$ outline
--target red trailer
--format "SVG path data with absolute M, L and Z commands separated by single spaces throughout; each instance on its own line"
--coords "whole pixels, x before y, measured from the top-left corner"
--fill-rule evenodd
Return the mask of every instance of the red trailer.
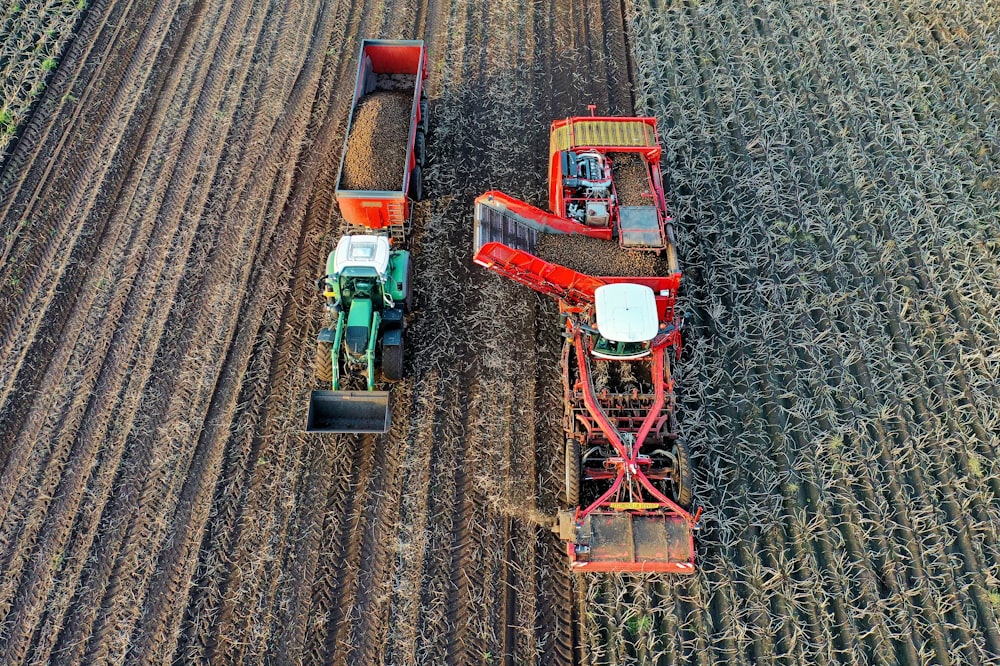
M 390 40 L 364 39 L 361 46 L 356 82 L 335 195 L 342 215 L 351 225 L 350 233 L 386 233 L 399 242 L 405 241 L 409 226 L 412 202 L 422 199 L 421 169 L 424 163 L 427 126 L 427 103 L 423 84 L 426 77 L 426 51 L 422 40 Z M 366 114 L 366 105 L 372 108 L 380 96 L 388 98 L 396 105 L 394 114 L 384 108 Z M 402 124 L 407 117 L 409 122 L 403 139 Z M 409 104 L 400 111 L 398 103 L 407 99 Z

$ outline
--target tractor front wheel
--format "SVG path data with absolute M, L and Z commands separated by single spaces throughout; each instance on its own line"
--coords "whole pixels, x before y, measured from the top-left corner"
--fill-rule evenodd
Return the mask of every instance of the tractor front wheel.
M 332 342 L 317 341 L 316 364 L 316 374 L 319 380 L 327 384 L 332 383 Z
M 387 345 L 383 345 L 382 356 L 382 372 L 386 380 L 391 381 L 400 381 L 403 377 L 404 355 L 404 347 L 403 332 L 400 330 L 399 344 Z
M 565 490 L 567 506 L 571 508 L 579 506 L 580 502 L 581 453 L 579 441 L 572 439 L 567 439 L 565 450 Z
M 679 438 L 674 444 L 674 451 L 676 464 L 673 482 L 674 488 L 674 500 L 684 509 L 690 508 L 693 498 L 693 479 L 692 470 L 686 445 Z

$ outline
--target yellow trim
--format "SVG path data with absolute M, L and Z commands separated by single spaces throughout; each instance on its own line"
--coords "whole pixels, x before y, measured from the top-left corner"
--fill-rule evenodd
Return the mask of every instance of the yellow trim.
M 615 510 L 650 510 L 659 508 L 660 505 L 656 503 L 636 502 L 619 502 L 617 503 L 609 503 L 609 507 Z
M 324 293 L 324 297 L 328 298 L 332 298 L 336 297 L 336 293 L 331 291 L 325 291 Z
M 558 151 L 567 150 L 577 146 L 595 146 L 637 148 L 656 147 L 656 139 L 654 130 L 650 125 L 640 120 L 633 119 L 601 120 L 578 119 L 556 128 L 550 132 L 550 157 Z

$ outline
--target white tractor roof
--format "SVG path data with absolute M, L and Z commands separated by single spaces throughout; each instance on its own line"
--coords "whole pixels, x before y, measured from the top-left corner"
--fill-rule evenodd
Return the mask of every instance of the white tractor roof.
M 389 262 L 390 246 L 388 238 L 380 236 L 368 235 L 349 235 L 341 238 L 336 248 L 334 266 L 335 273 L 339 273 L 346 268 L 355 267 L 371 267 L 380 275 L 385 275 Z
M 657 335 L 659 324 L 654 293 L 652 289 L 643 285 L 627 283 L 616 283 L 602 286 L 595 290 L 595 300 L 597 327 L 600 335 L 609 340 L 619 342 L 643 342 L 651 340 Z

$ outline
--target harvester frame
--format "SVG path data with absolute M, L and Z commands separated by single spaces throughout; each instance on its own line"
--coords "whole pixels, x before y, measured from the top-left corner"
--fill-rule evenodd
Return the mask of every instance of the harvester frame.
M 566 471 L 565 498 L 569 508 L 559 512 L 554 530 L 565 542 L 571 570 L 599 572 L 659 572 L 691 574 L 695 571 L 694 537 L 701 511 L 691 512 L 691 467 L 686 447 L 676 431 L 674 384 L 670 370 L 668 350 L 680 357 L 682 320 L 674 309 L 681 279 L 676 259 L 672 220 L 668 214 L 659 174 L 660 147 L 654 118 L 596 117 L 592 115 L 553 122 L 550 135 L 549 212 L 498 191 L 487 192 L 475 200 L 474 262 L 557 300 L 565 341 L 562 353 Z M 539 233 L 581 235 L 613 242 L 628 250 L 650 250 L 667 253 L 668 274 L 656 277 L 594 277 L 548 261 L 532 254 Z M 616 297 L 645 296 L 648 310 L 655 308 L 654 330 L 635 340 L 644 342 L 629 350 L 617 343 L 618 353 L 608 351 L 609 342 L 600 329 L 599 292 L 614 289 Z M 617 206 L 617 187 L 601 154 L 640 153 L 647 173 L 651 205 L 631 207 L 642 229 L 624 228 L 622 214 L 628 207 Z M 646 379 L 641 387 L 634 384 L 617 392 L 598 391 L 592 371 L 593 363 L 615 364 L 622 376 L 636 367 Z M 582 192 L 593 207 L 568 209 L 567 194 Z M 587 484 L 588 502 L 582 505 L 581 483 Z M 571 160 L 588 161 L 584 167 L 567 165 Z

